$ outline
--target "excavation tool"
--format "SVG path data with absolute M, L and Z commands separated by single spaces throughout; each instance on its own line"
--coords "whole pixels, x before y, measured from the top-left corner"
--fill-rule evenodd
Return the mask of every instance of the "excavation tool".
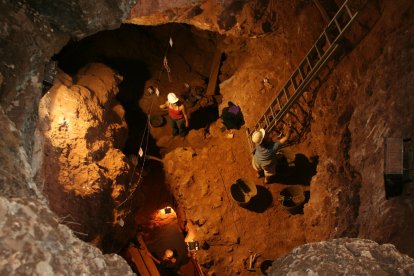
M 253 251 L 249 250 L 250 255 L 249 256 L 247 270 L 249 271 L 253 271 L 251 272 L 255 271 L 255 268 L 254 268 L 256 260 L 260 255 L 260 253 L 254 253 Z

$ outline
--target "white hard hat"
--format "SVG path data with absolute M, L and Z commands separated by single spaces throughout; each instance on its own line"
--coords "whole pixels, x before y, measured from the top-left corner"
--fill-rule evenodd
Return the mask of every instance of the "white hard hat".
M 172 92 L 168 94 L 167 97 L 169 103 L 173 104 L 179 101 L 178 97 L 175 95 L 176 94 Z
M 171 258 L 172 258 L 174 254 L 174 252 L 170 249 L 166 249 L 164 255 L 166 256 L 164 257 Z
M 252 136 L 252 141 L 256 144 L 261 144 L 265 135 L 265 130 L 263 129 L 258 130 L 260 131 L 255 131 Z

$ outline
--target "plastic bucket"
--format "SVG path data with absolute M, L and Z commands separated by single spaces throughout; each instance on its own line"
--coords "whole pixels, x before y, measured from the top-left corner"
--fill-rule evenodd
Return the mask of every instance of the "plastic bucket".
M 305 195 L 302 187 L 300 186 L 293 186 L 285 188 L 280 192 L 280 199 L 282 206 L 292 214 L 295 214 L 302 213 L 303 209 L 303 206 L 305 202 Z
M 257 188 L 255 184 L 249 181 L 243 179 L 239 179 L 235 182 L 237 183 L 232 184 L 230 189 L 231 191 L 231 195 L 234 201 L 241 206 L 247 205 L 251 198 L 257 195 Z
M 151 115 L 150 118 L 150 125 L 153 127 L 160 127 L 164 125 L 165 123 L 165 118 L 161 115 Z

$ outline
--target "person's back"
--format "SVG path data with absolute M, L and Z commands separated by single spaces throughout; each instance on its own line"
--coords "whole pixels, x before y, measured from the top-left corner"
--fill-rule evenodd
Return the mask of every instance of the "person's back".
M 178 275 L 178 266 L 176 262 L 177 261 L 173 262 L 172 260 L 162 260 L 160 263 L 160 271 L 161 275 L 170 276 Z
M 255 153 L 255 157 L 258 162 L 263 164 L 264 163 L 273 160 L 275 157 L 280 145 L 279 144 L 278 142 L 264 141 L 260 144 L 256 145 Z
M 270 178 L 275 175 L 276 171 L 276 154 L 281 145 L 282 145 L 288 140 L 290 133 L 290 129 L 287 134 L 287 135 L 276 142 L 271 141 L 266 137 L 266 133 L 264 129 L 259 130 L 254 132 L 252 136 L 252 141 L 255 145 L 255 151 L 252 160 L 252 167 L 256 170 L 258 178 L 265 176 L 264 183 L 270 183 Z

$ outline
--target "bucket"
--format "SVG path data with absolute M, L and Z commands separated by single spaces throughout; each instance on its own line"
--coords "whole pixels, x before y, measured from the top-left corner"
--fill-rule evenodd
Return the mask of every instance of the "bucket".
M 165 121 L 164 117 L 161 115 L 151 115 L 150 118 L 150 125 L 153 127 L 160 127 L 164 125 Z
M 302 213 L 303 209 L 303 206 L 305 202 L 305 195 L 302 187 L 300 186 L 292 186 L 290 187 L 284 188 L 280 193 L 280 200 L 282 204 L 282 206 L 292 214 L 295 214 Z
M 257 188 L 255 184 L 251 182 L 244 179 L 239 179 L 235 182 L 237 183 L 232 184 L 230 190 L 231 190 L 231 194 L 234 201 L 241 206 L 243 206 L 247 205 L 251 198 L 252 198 L 257 195 Z

